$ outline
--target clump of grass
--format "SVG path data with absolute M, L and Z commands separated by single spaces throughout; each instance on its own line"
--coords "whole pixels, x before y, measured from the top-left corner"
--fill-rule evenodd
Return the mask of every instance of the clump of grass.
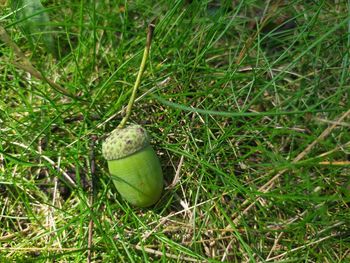
M 13 48 L 1 41 L 0 110 L 0 259 L 4 261 L 71 262 L 85 261 L 88 256 L 89 220 L 94 222 L 91 252 L 92 262 L 146 262 L 160 259 L 167 262 L 209 261 L 240 262 L 287 261 L 346 262 L 349 258 L 349 190 L 349 44 L 349 7 L 344 1 L 312 3 L 296 0 L 285 6 L 282 1 L 236 1 L 234 5 L 213 1 L 157 1 L 138 1 L 126 4 L 102 2 L 82 5 L 51 1 L 45 4 L 59 40 L 59 59 L 51 59 L 40 46 L 33 48 L 19 31 L 9 8 L 1 9 L 0 22 L 35 68 L 44 76 L 41 80 L 18 67 Z M 143 50 L 147 25 L 154 17 L 158 17 L 152 49 L 131 121 L 144 124 L 153 136 L 153 144 L 161 158 L 167 186 L 159 203 L 151 209 L 135 209 L 122 200 L 113 187 L 99 147 L 104 135 L 119 124 L 136 76 Z M 47 79 L 55 82 L 72 96 L 68 96 L 48 84 Z M 93 178 L 96 186 L 94 202 L 90 203 L 91 185 Z

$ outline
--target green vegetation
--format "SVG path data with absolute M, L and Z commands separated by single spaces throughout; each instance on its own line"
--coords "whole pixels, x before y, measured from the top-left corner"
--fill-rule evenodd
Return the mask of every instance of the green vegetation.
M 89 259 L 89 242 L 91 262 L 278 262 L 346 262 L 350 260 L 350 123 L 350 69 L 350 7 L 347 1 L 161 1 L 42 1 L 50 19 L 55 55 L 51 54 L 42 43 L 24 34 L 9 4 L 0 1 L 0 24 L 11 38 L 6 40 L 6 33 L 0 32 L 0 262 L 83 262 Z M 129 121 L 146 127 L 152 137 L 152 144 L 160 158 L 167 186 L 159 202 L 150 209 L 137 209 L 125 202 L 116 191 L 101 153 L 101 142 L 121 121 L 135 81 L 145 45 L 147 25 L 157 17 L 151 51 Z

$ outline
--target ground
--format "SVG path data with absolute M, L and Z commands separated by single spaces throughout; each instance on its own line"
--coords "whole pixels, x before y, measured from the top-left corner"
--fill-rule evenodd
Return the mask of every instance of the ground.
M 349 93 L 350 7 L 348 1 L 241 1 L 77 1 L 42 1 L 50 20 L 43 25 L 48 34 L 41 38 L 42 28 L 23 31 L 23 23 L 5 1 L 1 1 L 0 25 L 3 29 L 0 35 L 0 213 L 0 262 L 223 262 L 350 262 L 350 172 Z M 151 142 L 160 159 L 165 180 L 165 188 L 159 202 L 151 208 L 141 209 L 132 206 L 123 200 L 114 187 L 101 151 L 102 140 L 121 122 L 138 71 L 146 39 L 146 27 L 156 17 L 155 30 L 149 59 L 129 122 L 143 125 L 152 137 Z

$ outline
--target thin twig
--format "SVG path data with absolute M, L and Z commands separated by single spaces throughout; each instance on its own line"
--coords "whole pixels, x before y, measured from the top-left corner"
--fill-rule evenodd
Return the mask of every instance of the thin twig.
M 331 154 L 339 150 L 344 150 L 342 149 L 346 148 L 350 146 L 350 141 L 346 143 L 341 145 L 338 145 L 333 149 L 329 151 L 323 153 L 316 157 L 317 158 L 322 158 Z
M 57 176 L 54 176 L 53 181 L 54 179 L 54 185 L 52 201 L 52 205 L 50 206 L 48 206 L 49 213 L 48 215 L 50 231 L 53 230 L 55 233 L 57 230 L 55 220 L 53 215 L 55 211 L 56 204 L 58 193 L 58 180 Z M 57 171 L 59 171 L 60 166 L 61 162 L 61 158 L 59 155 L 58 160 L 57 167 Z M 59 235 L 56 235 L 56 239 L 60 248 L 62 248 L 62 245 L 59 238 Z M 47 174 L 47 171 L 46 172 Z
M 276 256 L 270 258 L 265 261 L 270 261 L 275 260 L 279 258 L 283 257 L 288 254 L 305 248 L 310 246 L 315 245 L 323 241 L 333 237 L 335 237 L 339 234 L 334 234 L 327 236 L 315 241 L 311 242 L 308 243 L 302 246 L 300 246 L 285 252 Z
M 90 152 L 90 168 L 91 180 L 89 201 L 90 205 L 90 210 L 91 216 L 88 229 L 88 250 L 87 263 L 91 263 L 91 259 L 92 255 L 91 250 L 92 245 L 93 233 L 94 222 L 92 216 L 93 218 L 93 209 L 95 190 L 95 185 L 94 181 L 95 177 L 94 178 L 95 172 L 95 158 L 94 151 L 95 143 L 97 139 L 97 136 L 93 135 L 92 137 L 91 135 Z
M 176 170 L 175 175 L 170 185 L 167 186 L 166 189 L 170 189 L 174 188 L 180 179 L 180 175 L 183 164 L 184 159 L 184 155 L 182 155 L 179 162 L 178 166 Z
M 64 248 L 46 247 L 41 247 L 43 248 L 37 247 L 0 247 L 0 251 L 20 251 L 25 253 L 34 252 L 54 252 L 67 251 L 71 252 L 82 251 L 86 249 L 84 248 Z
M 0 236 L 0 242 L 4 242 L 7 241 L 7 242 L 11 241 L 15 238 L 21 235 L 27 234 L 30 230 L 32 230 L 30 226 L 28 226 L 28 227 L 20 231 L 14 233 L 8 234 L 4 236 Z
M 320 162 L 317 164 L 322 165 L 338 166 L 348 166 L 350 165 L 350 161 L 324 161 Z
M 74 180 L 63 170 L 52 160 L 48 157 L 39 153 L 39 152 L 35 150 L 31 150 L 34 152 L 51 164 L 57 171 L 62 173 L 63 177 L 67 179 L 67 180 L 72 186 L 76 187 L 76 184 Z M 11 143 L 18 146 L 19 146 L 25 149 L 28 149 L 28 146 L 20 143 L 14 142 Z
M 274 243 L 267 257 L 266 261 L 270 258 L 273 252 L 277 249 L 278 245 L 278 244 L 284 233 L 285 232 L 280 232 L 282 233 L 279 233 L 277 237 L 274 241 Z
M 350 124 L 345 122 L 337 122 L 333 121 L 320 118 L 317 118 L 317 117 L 313 119 L 316 121 L 327 123 L 330 124 L 334 124 L 345 127 L 350 127 Z
M 301 219 L 310 211 L 306 209 L 300 214 L 291 219 L 290 219 L 286 222 L 281 223 L 280 225 L 283 225 L 285 228 L 288 224 L 289 225 L 300 219 Z M 272 253 L 276 250 L 279 242 L 282 237 L 285 233 L 286 232 L 281 232 L 277 237 L 275 240 L 273 245 L 266 259 L 267 260 L 271 257 Z M 320 204 L 323 205 L 324 203 Z M 315 208 L 315 210 L 317 206 L 318 207 L 317 205 Z

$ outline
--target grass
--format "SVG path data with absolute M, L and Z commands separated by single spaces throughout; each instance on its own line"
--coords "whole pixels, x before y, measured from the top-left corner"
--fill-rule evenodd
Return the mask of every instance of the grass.
M 44 1 L 54 27 L 59 53 L 56 60 L 43 47 L 30 42 L 18 29 L 18 24 L 7 5 L 0 12 L 0 24 L 45 78 L 56 82 L 73 96 L 68 96 L 18 67 L 14 50 L 7 44 L 0 42 L 0 223 L 0 262 L 87 262 L 89 222 L 93 220 L 92 262 L 313 262 L 350 262 L 350 200 L 349 93 L 350 7 L 348 1 L 291 1 L 287 6 L 274 1 L 253 1 L 166 1 L 106 1 L 94 2 Z M 107 134 L 121 122 L 123 108 L 127 104 L 143 52 L 147 25 L 154 17 L 158 18 L 150 56 L 130 121 L 144 125 L 152 136 L 152 143 L 161 160 L 167 186 L 160 201 L 151 209 L 138 209 L 131 206 L 120 197 L 110 180 L 106 162 L 101 155 L 101 143 Z M 95 186 L 93 205 L 90 198 L 92 178 Z

